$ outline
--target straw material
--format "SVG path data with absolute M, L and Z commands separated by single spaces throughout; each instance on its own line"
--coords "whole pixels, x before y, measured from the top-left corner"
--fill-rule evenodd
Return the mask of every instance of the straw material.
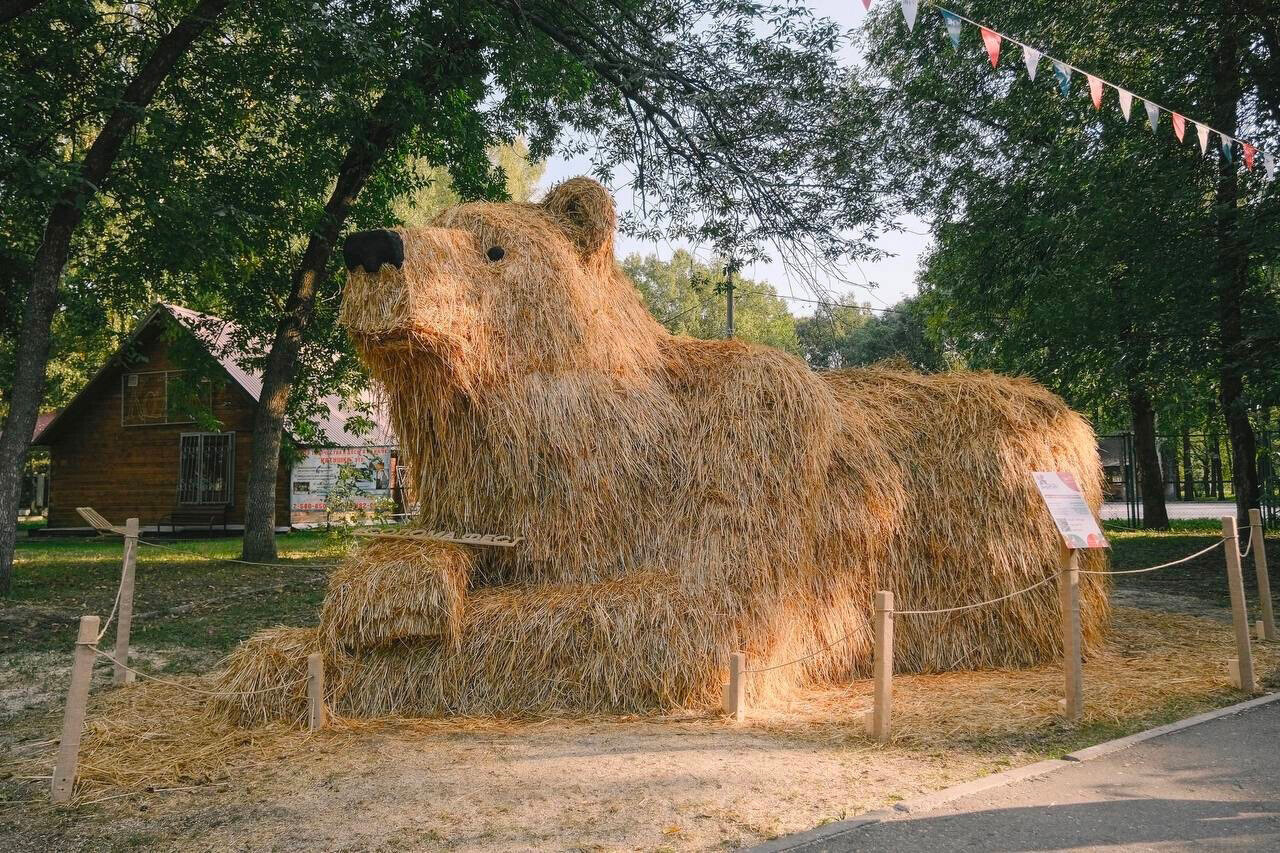
M 143 682 L 128 689 L 94 693 L 80 754 L 77 799 L 84 801 L 154 787 L 217 783 L 253 785 L 252 767 L 267 766 L 279 771 L 281 760 L 301 754 L 332 753 L 339 767 L 343 749 L 366 754 L 371 749 L 365 735 L 376 732 L 462 735 L 475 732 L 516 731 L 538 723 L 507 718 L 375 719 L 333 718 L 329 727 L 313 734 L 281 722 L 247 729 L 218 714 L 206 714 L 203 697 L 171 684 Z M 1236 654 L 1229 621 L 1118 606 L 1106 643 L 1085 665 L 1085 731 L 1096 723 L 1112 726 L 1115 735 L 1240 700 L 1241 694 L 1227 684 L 1226 660 Z M 1062 695 L 1062 667 L 1054 664 L 1032 668 L 895 677 L 893 748 L 931 755 L 977 751 L 991 756 L 1030 750 L 1040 755 L 1067 736 L 1057 703 Z M 872 682 L 864 680 L 830 689 L 793 691 L 793 699 L 749 708 L 743 741 L 724 754 L 737 756 L 760 728 L 778 738 L 797 738 L 839 745 L 865 738 L 860 714 L 871 705 Z M 1255 645 L 1255 665 L 1263 682 L 1276 678 L 1280 650 L 1268 644 Z M 597 719 L 564 730 L 564 744 L 576 744 L 583 731 L 600 732 L 606 725 L 625 732 L 631 721 Z M 53 762 L 56 743 L 16 767 L 26 774 L 47 774 Z M 724 725 L 714 716 L 695 722 L 682 714 L 669 724 L 683 731 Z M 177 679 L 201 690 L 213 689 L 206 679 Z
M 373 543 L 342 562 L 331 575 L 320 619 L 320 640 L 332 653 L 354 648 L 373 648 L 406 639 L 440 637 L 453 641 L 458 640 L 472 557 L 462 548 L 441 543 L 386 540 Z
M 471 203 L 444 212 L 431 227 L 403 231 L 405 265 L 350 272 L 341 315 L 362 356 L 388 393 L 390 414 L 422 505 L 422 527 L 522 537 L 516 549 L 476 549 L 455 635 L 429 639 L 445 618 L 432 602 L 449 599 L 438 559 L 424 556 L 418 580 L 404 564 L 385 578 L 373 556 L 355 555 L 345 572 L 378 580 L 334 582 L 363 592 L 328 605 L 326 656 L 348 648 L 331 677 L 338 713 L 491 714 L 715 706 L 731 651 L 745 650 L 751 669 L 808 659 L 749 676 L 749 701 L 759 702 L 796 687 L 841 683 L 869 672 L 871 602 L 875 589 L 893 590 L 900 609 L 942 608 L 1004 596 L 1058 571 L 1061 541 L 1029 477 L 1032 470 L 1071 471 L 1095 509 L 1100 503 L 1100 469 L 1092 429 L 1058 398 L 1031 382 L 966 371 L 928 377 L 890 367 L 817 373 L 786 353 L 745 343 L 672 337 L 652 319 L 612 257 L 613 204 L 602 187 L 584 178 L 560 184 L 540 205 Z M 904 673 L 1028 666 L 1054 659 L 1059 649 L 1058 606 L 1053 583 L 1001 604 L 961 613 L 898 620 L 897 667 Z M 1098 648 L 1107 614 L 1106 578 L 1084 575 L 1081 590 L 1085 654 Z M 252 684 L 246 651 L 227 676 Z M 1102 569 L 1105 553 L 1086 554 L 1082 568 Z
M 229 696 L 213 698 L 210 706 L 223 716 L 229 716 L 245 726 L 274 721 L 302 724 L 307 718 L 306 676 L 308 655 L 321 650 L 316 628 L 297 628 L 281 626 L 259 632 L 244 642 L 224 661 L 222 670 L 216 674 L 217 690 L 226 692 Z

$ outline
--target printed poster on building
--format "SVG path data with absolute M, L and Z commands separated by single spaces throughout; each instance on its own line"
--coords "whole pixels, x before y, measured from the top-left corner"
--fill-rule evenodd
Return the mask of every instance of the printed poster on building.
M 295 512 L 325 512 L 328 493 L 336 482 L 343 466 L 350 465 L 357 473 L 356 485 L 363 494 L 355 496 L 355 504 L 363 511 L 372 512 L 376 500 L 390 497 L 391 465 L 391 447 L 370 447 L 366 448 L 315 448 L 305 450 L 302 458 L 293 468 L 291 478 L 291 509 Z
M 1032 472 L 1035 483 L 1052 517 L 1068 548 L 1078 549 L 1105 548 L 1109 546 L 1073 475 L 1067 472 Z

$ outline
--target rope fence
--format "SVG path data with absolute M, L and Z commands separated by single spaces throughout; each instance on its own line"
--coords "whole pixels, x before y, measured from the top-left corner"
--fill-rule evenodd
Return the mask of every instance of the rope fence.
M 1249 539 L 1244 550 L 1240 550 L 1234 517 L 1222 517 L 1222 536 L 1207 546 L 1181 558 L 1143 568 L 1120 570 L 1088 570 L 1079 568 L 1078 551 L 1069 551 L 1059 571 L 1030 585 L 995 598 L 944 608 L 926 609 L 894 608 L 892 591 L 877 592 L 874 615 L 874 653 L 872 670 L 875 683 L 873 705 L 864 713 L 868 733 L 884 743 L 890 739 L 890 725 L 893 655 L 893 617 L 942 615 L 998 605 L 1058 580 L 1063 627 L 1064 669 L 1067 696 L 1059 702 L 1069 722 L 1078 720 L 1083 714 L 1082 642 L 1079 597 L 1079 575 L 1133 575 L 1155 572 L 1191 562 L 1215 550 L 1224 547 L 1228 586 L 1232 601 L 1233 627 L 1237 643 L 1237 657 L 1227 661 L 1231 684 L 1246 692 L 1254 692 L 1255 686 L 1240 561 L 1258 544 L 1254 552 L 1262 619 L 1255 624 L 1258 639 L 1276 640 L 1276 635 L 1259 511 L 1251 510 Z M 868 631 L 866 624 L 852 632 L 801 657 L 764 667 L 747 668 L 745 652 L 734 652 L 730 657 L 729 681 L 724 686 L 724 712 L 736 721 L 744 719 L 746 675 L 765 673 L 813 659 Z
M 753 674 L 767 672 L 789 666 L 809 660 L 836 647 L 849 640 L 864 635 L 867 631 L 867 625 L 860 625 L 857 629 L 815 651 L 796 659 L 762 668 L 744 670 L 744 674 Z
M 894 610 L 899 615 L 938 615 L 974 609 L 999 603 L 1016 597 L 1031 591 L 1054 580 L 1056 576 L 1050 575 L 1031 585 L 997 598 L 953 607 L 927 610 L 923 609 Z
M 1255 529 L 1251 524 L 1249 539 L 1243 552 L 1240 552 L 1241 560 L 1247 557 L 1254 543 L 1255 535 Z
M 103 624 L 97 615 L 80 617 L 70 684 L 64 712 L 63 728 L 52 780 L 51 796 L 54 803 L 66 803 L 72 798 L 94 662 L 100 657 L 113 665 L 113 685 L 124 685 L 137 678 L 163 684 L 205 697 L 245 697 L 285 690 L 306 682 L 309 726 L 313 731 L 327 724 L 328 711 L 324 701 L 324 664 L 320 653 L 308 655 L 306 677 L 251 691 L 227 691 L 207 690 L 145 672 L 129 664 L 130 635 L 133 612 L 134 578 L 138 545 L 145 545 L 213 562 L 226 562 L 262 567 L 328 569 L 340 564 L 290 563 L 269 563 L 217 557 L 140 539 L 138 518 L 129 518 L 123 528 L 112 525 L 91 507 L 82 507 L 77 510 L 101 535 L 112 534 L 122 538 L 123 556 L 120 580 L 109 615 Z M 114 620 L 116 630 L 114 655 L 98 647 Z
M 1080 574 L 1099 575 L 1117 575 L 1140 574 L 1161 570 L 1189 562 L 1226 544 L 1226 538 L 1217 541 L 1203 549 L 1187 556 L 1176 560 L 1150 567 L 1140 569 L 1118 570 L 1079 570 Z
M 868 734 L 885 743 L 891 735 L 894 617 L 942 615 L 998 605 L 1058 580 L 1062 617 L 1066 696 L 1062 703 L 1067 720 L 1078 720 L 1083 711 L 1079 575 L 1144 574 L 1185 564 L 1231 542 L 1225 552 L 1238 656 L 1228 662 L 1233 685 L 1249 693 L 1255 685 L 1240 560 L 1253 550 L 1263 619 L 1256 624 L 1259 638 L 1276 639 L 1260 513 L 1250 511 L 1250 536 L 1244 551 L 1240 551 L 1234 516 L 1222 517 L 1223 536 L 1214 543 L 1185 557 L 1146 568 L 1114 571 L 1080 570 L 1077 550 L 1068 551 L 1059 571 L 1030 585 L 995 598 L 943 608 L 929 609 L 895 608 L 892 591 L 876 592 L 872 621 L 803 656 L 764 667 L 748 668 L 746 654 L 740 651 L 730 654 L 729 682 L 724 685 L 723 710 L 736 720 L 745 718 L 747 677 L 806 662 L 872 631 L 874 703 L 865 713 Z M 211 691 L 143 672 L 128 664 L 133 598 L 133 568 L 139 543 L 211 561 L 274 567 L 334 568 L 339 564 L 301 564 L 267 563 L 215 557 L 139 539 L 137 519 L 129 519 L 124 529 L 113 527 L 90 509 L 100 532 L 118 534 L 125 540 L 121 579 L 107 622 L 99 626 L 99 616 L 81 616 L 59 750 L 52 781 L 52 798 L 55 803 L 71 800 L 93 666 L 97 657 L 110 661 L 115 669 L 114 684 L 124 684 L 133 676 L 209 697 L 245 697 L 288 689 L 307 683 L 308 725 L 313 731 L 327 724 L 328 710 L 324 701 L 324 664 L 319 652 L 308 656 L 306 677 L 252 691 Z M 98 648 L 114 618 L 117 626 L 115 655 Z
M 340 563 L 276 563 L 249 561 L 236 558 L 213 556 L 178 548 L 165 544 L 139 539 L 139 544 L 209 561 L 231 563 L 259 567 L 282 568 L 322 568 L 326 569 L 337 568 Z
M 269 693 L 289 688 L 306 681 L 306 677 L 282 684 L 251 691 L 213 691 L 203 690 L 184 683 L 166 679 L 140 671 L 121 662 L 111 655 L 99 649 L 94 645 L 93 650 L 96 656 L 111 661 L 114 665 L 123 667 L 134 674 L 146 680 L 178 688 L 191 693 L 207 696 L 249 696 Z

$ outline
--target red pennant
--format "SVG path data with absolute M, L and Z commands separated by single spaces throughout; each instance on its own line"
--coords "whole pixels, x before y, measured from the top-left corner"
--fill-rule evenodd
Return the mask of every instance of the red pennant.
M 981 27 L 981 34 L 992 66 L 996 68 L 999 58 L 1002 38 L 1000 34 L 985 27 Z
M 865 10 L 869 11 L 870 6 L 873 0 L 862 0 Z
M 1257 149 L 1248 143 L 1242 142 L 1243 155 L 1244 161 L 1248 170 L 1253 171 L 1255 156 Z
M 1185 117 L 1178 113 L 1172 111 L 1171 115 L 1173 128 L 1180 143 L 1184 140 L 1186 121 Z
M 1093 104 L 1096 110 L 1100 110 L 1103 96 L 1103 81 L 1099 78 L 1089 74 L 1086 74 L 1088 84 Z

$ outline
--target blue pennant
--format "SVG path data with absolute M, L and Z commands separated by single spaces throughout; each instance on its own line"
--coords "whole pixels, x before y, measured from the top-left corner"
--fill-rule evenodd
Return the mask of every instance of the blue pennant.
M 1054 72 L 1058 80 L 1061 93 L 1064 98 L 1070 94 L 1071 79 L 1072 72 L 1070 67 L 1059 61 L 1054 60 L 1053 63 Z
M 954 49 L 958 51 L 963 23 L 960 19 L 953 14 L 945 10 L 940 10 L 945 23 L 951 41 Z

